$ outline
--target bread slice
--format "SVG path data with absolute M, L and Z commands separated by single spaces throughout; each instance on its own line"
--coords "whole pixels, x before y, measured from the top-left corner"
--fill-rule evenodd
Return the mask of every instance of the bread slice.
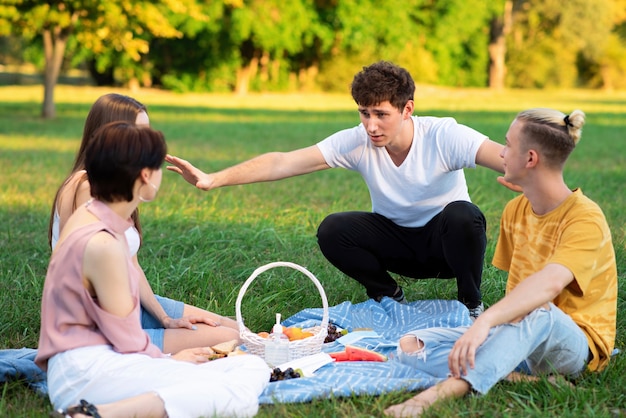
M 221 358 L 223 358 L 227 356 L 226 354 L 214 353 L 213 354 L 209 354 L 207 357 L 209 361 L 215 360 Z
M 230 353 L 235 350 L 235 349 L 238 345 L 239 341 L 235 339 L 228 341 L 212 346 L 211 348 L 215 353 L 220 354 L 224 354 L 226 355 Z

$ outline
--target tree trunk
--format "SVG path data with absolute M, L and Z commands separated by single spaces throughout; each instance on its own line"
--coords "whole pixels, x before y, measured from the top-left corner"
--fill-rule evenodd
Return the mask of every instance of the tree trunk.
M 73 13 L 70 18 L 70 24 L 65 27 L 57 26 L 47 27 L 43 29 L 42 38 L 43 36 L 45 62 L 44 79 L 44 97 L 42 109 L 42 117 L 46 119 L 54 118 L 56 114 L 54 96 L 54 90 L 57 82 L 62 64 L 67 43 L 72 30 L 78 18 L 78 13 Z
M 506 0 L 504 6 L 504 11 L 502 15 L 493 18 L 491 22 L 490 35 L 490 42 L 488 49 L 490 59 L 489 72 L 489 88 L 494 89 L 502 89 L 505 87 L 506 71 L 506 38 L 511 29 L 512 21 L 512 0 Z
M 247 95 L 248 91 L 250 79 L 256 75 L 258 69 L 259 61 L 258 57 L 253 57 L 250 61 L 248 65 L 241 68 L 237 71 L 236 90 L 237 95 Z
M 605 64 L 600 64 L 600 70 L 599 72 L 601 77 L 602 83 L 602 89 L 607 92 L 612 91 L 614 89 L 612 76 L 611 75 L 611 67 Z

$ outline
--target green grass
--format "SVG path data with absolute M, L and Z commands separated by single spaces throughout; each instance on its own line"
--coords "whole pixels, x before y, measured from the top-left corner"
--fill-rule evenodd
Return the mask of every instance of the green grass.
M 277 182 L 233 187 L 207 192 L 197 191 L 171 172 L 165 173 L 158 200 L 141 206 L 145 240 L 139 259 L 156 292 L 227 315 L 234 315 L 238 290 L 255 268 L 272 261 L 291 261 L 308 267 L 321 281 L 331 306 L 346 300 L 361 302 L 367 297 L 360 286 L 334 269 L 322 256 L 315 241 L 316 226 L 328 213 L 346 210 L 369 210 L 369 195 L 359 175 L 343 170 L 330 170 Z M 91 103 L 107 90 L 61 86 L 56 90 L 58 119 L 50 121 L 39 120 L 41 87 L 2 87 L 0 96 L 0 348 L 36 347 L 39 327 L 39 302 L 49 254 L 46 228 L 54 192 L 70 168 L 81 135 L 82 125 Z M 187 159 L 207 171 L 216 170 L 269 150 L 289 150 L 309 145 L 337 130 L 358 124 L 358 114 L 348 96 L 254 95 L 246 97 L 211 95 L 178 95 L 155 91 L 128 92 L 148 105 L 153 127 L 165 132 L 170 152 Z M 554 107 L 567 112 L 579 107 L 589 115 L 582 140 L 569 161 L 565 179 L 571 187 L 580 187 L 604 209 L 613 234 L 620 284 L 617 347 L 626 350 L 626 294 L 624 290 L 626 266 L 626 137 L 626 93 L 604 93 L 592 91 L 510 91 L 495 93 L 484 90 L 461 90 L 418 87 L 416 114 L 452 116 L 501 142 L 512 118 L 518 111 L 531 107 Z M 442 402 L 429 416 L 613 417 L 626 415 L 626 354 L 619 355 L 603 373 L 583 375 L 575 389 L 553 387 L 547 383 L 500 383 L 487 396 Z M 306 307 L 321 307 L 320 295 L 310 281 L 295 271 L 276 269 L 262 274 L 248 289 L 241 305 L 245 324 L 254 330 L 269 329 L 276 311 L 287 317 Z M 502 297 L 506 275 L 489 265 L 496 237 L 500 213 L 513 193 L 496 184 L 494 172 L 480 168 L 467 171 L 470 194 L 487 216 L 489 241 L 483 287 L 485 302 L 490 304 Z M 261 406 L 260 417 L 379 417 L 387 406 L 410 397 L 412 393 L 393 393 L 380 396 L 320 400 L 308 404 Z M 15 417 L 46 416 L 51 406 L 18 381 L 0 386 L 0 415 Z M 428 280 L 404 283 L 409 300 L 428 298 L 455 298 L 455 281 Z

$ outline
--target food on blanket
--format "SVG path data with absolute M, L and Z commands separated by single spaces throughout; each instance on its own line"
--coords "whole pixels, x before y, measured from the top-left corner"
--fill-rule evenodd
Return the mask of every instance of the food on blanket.
M 279 368 L 273 368 L 270 378 L 270 382 L 272 382 L 292 379 L 296 378 L 300 378 L 302 375 L 301 371 L 297 371 L 292 368 L 288 368 L 283 371 Z
M 331 358 L 338 362 L 343 361 L 349 361 L 348 354 L 345 350 L 344 351 L 338 352 L 328 353 Z
M 310 337 L 314 336 L 314 333 L 306 331 L 301 328 L 297 327 L 288 327 L 282 326 L 282 333 L 291 341 L 301 340 Z M 257 335 L 263 338 L 269 338 L 270 333 L 263 331 L 257 333 Z
M 239 347 L 236 347 L 233 351 L 227 354 L 227 357 L 231 357 L 239 355 L 245 355 L 249 354 L 248 352 L 243 350 Z
M 346 330 L 338 330 L 336 326 L 334 324 L 330 323 L 328 325 L 327 335 L 324 341 L 324 343 L 334 342 L 334 341 L 343 336 L 347 334 L 349 332 Z
M 347 345 L 344 350 L 348 353 L 348 357 L 350 361 L 374 361 L 383 362 L 388 360 L 386 356 L 371 350 L 368 350 L 363 348 Z
M 343 361 L 367 361 L 384 362 L 388 360 L 386 356 L 371 350 L 369 350 L 359 347 L 347 345 L 343 352 L 328 353 L 336 362 Z
M 307 331 L 303 331 L 303 329 L 298 327 L 286 327 L 288 328 L 283 328 L 283 333 L 287 336 L 290 341 L 300 340 L 306 338 L 311 337 L 315 334 Z
M 235 339 L 228 341 L 209 347 L 215 352 L 215 353 L 227 355 L 235 350 L 235 348 L 239 345 L 239 341 Z
M 288 327 L 282 326 L 282 332 L 290 341 L 294 341 L 303 339 L 314 336 L 313 332 L 306 331 L 301 328 L 297 327 Z M 267 332 L 263 331 L 256 334 L 263 338 L 269 338 L 270 334 Z
M 210 361 L 226 357 L 228 355 L 221 353 L 212 353 L 214 354 L 209 354 L 207 357 L 209 361 Z
M 226 355 L 225 354 L 217 353 L 211 348 L 209 347 L 206 349 L 210 352 L 207 354 L 207 358 L 209 361 L 216 360 L 216 359 L 226 357 Z

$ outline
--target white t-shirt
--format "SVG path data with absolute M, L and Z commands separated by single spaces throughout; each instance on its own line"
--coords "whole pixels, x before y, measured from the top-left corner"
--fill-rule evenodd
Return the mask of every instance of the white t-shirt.
M 471 201 L 462 168 L 476 168 L 475 160 L 478 149 L 487 137 L 473 129 L 457 123 L 453 118 L 423 117 L 412 116 L 414 127 L 413 141 L 408 155 L 403 163 L 397 168 L 385 148 L 374 147 L 371 142 L 362 124 L 350 129 L 340 131 L 328 137 L 317 144 L 329 166 L 346 168 L 360 173 L 368 186 L 372 204 L 372 211 L 388 218 L 400 226 L 409 227 L 422 227 L 452 201 Z

